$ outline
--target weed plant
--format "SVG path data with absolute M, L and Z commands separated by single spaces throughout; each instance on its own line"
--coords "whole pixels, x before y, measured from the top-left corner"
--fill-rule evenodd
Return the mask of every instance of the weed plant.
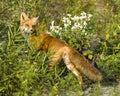
M 100 96 L 104 95 L 104 91 L 102 90 L 102 86 L 108 84 L 106 83 L 110 82 L 113 90 L 108 93 L 111 96 L 119 96 L 119 89 L 113 86 L 113 82 L 120 82 L 120 22 L 120 9 L 120 4 L 119 0 L 101 0 L 99 3 L 98 0 L 42 0 L 1 0 L 0 3 L 0 63 L 0 96 L 84 96 L 89 95 L 82 91 L 76 78 L 66 67 L 62 61 L 58 63 L 53 70 L 49 69 L 48 65 L 50 61 L 47 57 L 51 54 L 49 53 L 51 52 L 45 53 L 41 51 L 36 53 L 33 47 L 20 32 L 19 25 L 20 15 L 22 11 L 26 12 L 30 17 L 39 16 L 39 25 L 41 26 L 41 30 L 47 32 L 53 36 L 64 40 L 71 46 L 73 47 L 81 53 L 91 61 L 93 65 L 96 63 L 99 69 L 103 74 L 104 80 L 103 80 L 105 84 L 98 83 L 94 85 L 92 81 L 89 80 L 84 77 L 84 81 L 86 85 L 90 88 L 92 88 L 92 92 L 88 92 L 90 96 Z M 87 23 L 78 22 L 74 22 L 75 18 L 79 18 L 82 16 L 88 16 L 90 20 L 85 19 L 82 21 Z M 57 30 L 52 30 L 53 26 L 61 29 L 55 32 Z M 96 59 L 93 58 L 96 57 Z

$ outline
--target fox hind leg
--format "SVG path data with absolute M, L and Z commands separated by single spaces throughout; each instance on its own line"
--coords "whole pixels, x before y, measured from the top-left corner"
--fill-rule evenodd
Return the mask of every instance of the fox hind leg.
M 66 54 L 64 54 L 63 59 L 68 69 L 72 71 L 79 81 L 80 86 L 84 87 L 83 86 L 84 84 L 83 83 L 82 76 L 81 75 L 78 71 L 75 66 L 70 60 L 68 55 Z

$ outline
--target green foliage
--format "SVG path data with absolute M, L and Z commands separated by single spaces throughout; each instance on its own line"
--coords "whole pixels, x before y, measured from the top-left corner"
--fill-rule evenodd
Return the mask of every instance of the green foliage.
M 66 41 L 69 45 L 73 47 L 79 51 L 82 51 L 83 55 L 87 57 L 91 60 L 93 59 L 95 54 L 97 56 L 96 63 L 97 63 L 105 78 L 109 80 L 114 79 L 120 83 L 120 60 L 119 62 L 120 56 L 120 19 L 119 21 L 120 16 L 119 7 L 120 3 L 119 0 L 60 0 L 29 0 L 27 1 L 23 0 L 19 1 L 15 0 L 1 0 L 0 3 L 0 62 L 0 96 L 39 96 L 46 95 L 54 96 L 58 95 L 67 96 L 86 96 L 86 92 L 84 94 L 79 85 L 76 77 L 70 72 L 67 69 L 63 62 L 60 63 L 52 70 L 47 67 L 50 61 L 47 57 L 51 54 L 40 51 L 37 54 L 31 44 L 22 36 L 19 27 L 20 13 L 23 11 L 27 13 L 31 17 L 35 16 L 39 16 L 39 20 L 42 32 L 44 30 L 44 26 L 41 24 L 45 25 L 49 31 L 50 29 L 51 21 L 55 21 L 55 26 L 58 25 L 61 27 L 60 34 L 50 31 L 52 35 L 62 39 Z M 83 11 L 89 14 L 93 14 L 88 23 L 87 21 L 87 27 L 84 28 L 87 35 L 81 34 L 83 30 L 76 30 L 72 31 L 71 29 L 74 24 L 73 20 L 71 24 L 67 29 L 63 28 L 64 26 L 64 22 L 62 22 L 63 18 L 71 14 L 72 17 L 76 16 L 80 16 Z M 101 88 L 98 83 L 97 87 L 94 87 L 91 96 L 102 95 Z M 88 86 L 90 84 L 86 78 L 85 76 L 84 81 Z M 119 95 L 119 91 L 114 89 L 112 92 Z
M 119 66 L 120 62 L 119 60 L 120 58 L 120 53 L 115 53 L 117 54 L 113 54 L 106 57 L 102 57 L 105 59 L 102 59 L 102 62 L 101 60 L 97 63 L 100 63 L 99 65 L 101 66 L 103 71 L 104 71 L 105 77 L 105 79 L 109 79 L 108 78 L 113 80 L 115 80 L 113 79 L 120 80 L 119 73 L 120 75 L 119 67 L 120 69 L 120 64 Z M 103 62 L 104 62 L 104 67 L 103 64 L 100 64 Z

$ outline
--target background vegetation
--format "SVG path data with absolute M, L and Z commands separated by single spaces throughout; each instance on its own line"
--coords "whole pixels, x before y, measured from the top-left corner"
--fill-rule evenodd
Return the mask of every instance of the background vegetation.
M 75 76 L 70 72 L 66 68 L 66 67 L 62 61 L 57 67 L 56 65 L 54 70 L 50 70 L 48 67 L 49 61 L 47 57 L 49 53 L 40 52 L 36 54 L 34 49 L 25 39 L 21 34 L 19 28 L 20 13 L 24 11 L 31 17 L 35 16 L 39 16 L 39 20 L 41 28 L 41 31 L 46 31 L 50 32 L 50 26 L 52 21 L 55 21 L 55 25 L 63 26 L 61 20 L 61 19 L 69 14 L 73 16 L 79 16 L 83 11 L 89 14 L 92 14 L 91 20 L 89 21 L 84 31 L 88 34 L 83 36 L 80 30 L 73 32 L 67 29 L 69 31 L 63 33 L 63 38 L 71 46 L 75 48 L 87 58 L 96 66 L 100 69 L 104 76 L 104 79 L 101 84 L 95 84 L 93 88 L 93 82 L 84 77 L 84 81 L 88 87 L 92 89 L 90 96 L 101 96 L 105 93 L 101 91 L 102 86 L 109 85 L 113 86 L 112 94 L 111 96 L 117 96 L 120 94 L 118 89 L 115 87 L 113 85 L 113 82 L 120 82 L 120 19 L 120 0 L 1 0 L 0 3 L 0 61 L 0 96 L 60 96 L 86 96 L 86 92 L 82 91 Z M 59 38 L 58 34 L 51 34 L 53 35 Z M 76 34 L 77 31 L 77 36 Z

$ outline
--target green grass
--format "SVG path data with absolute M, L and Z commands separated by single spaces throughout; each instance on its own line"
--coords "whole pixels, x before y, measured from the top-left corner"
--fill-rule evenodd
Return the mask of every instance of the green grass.
M 66 0 L 60 1 L 53 0 L 49 1 L 43 0 L 30 0 L 26 1 L 8 0 L 1 0 L 0 3 L 0 62 L 0 96 L 42 96 L 46 95 L 55 96 L 85 96 L 88 94 L 91 96 L 101 96 L 104 94 L 104 90 L 101 88 L 108 87 L 108 89 L 112 88 L 110 92 L 109 91 L 110 96 L 119 96 L 119 89 L 114 85 L 115 81 L 120 82 L 120 60 L 119 62 L 120 56 L 120 33 L 119 35 L 120 29 L 120 23 L 119 19 L 120 17 L 119 6 L 120 2 L 111 0 L 104 0 L 100 3 L 103 7 L 101 8 L 99 4 L 96 7 L 96 0 Z M 46 30 L 46 29 L 50 32 L 49 28 L 52 21 L 54 20 L 56 25 L 63 27 L 61 20 L 64 17 L 68 14 L 80 16 L 80 13 L 84 11 L 93 15 L 85 30 L 89 35 L 83 37 L 83 36 L 79 30 L 76 36 L 74 33 L 78 31 L 72 33 L 68 28 L 66 32 L 62 29 L 64 39 L 69 45 L 73 47 L 77 50 L 83 52 L 83 55 L 87 57 L 92 61 L 92 57 L 97 56 L 96 62 L 104 77 L 102 83 L 99 82 L 95 84 L 91 81 L 84 77 L 84 81 L 89 91 L 90 88 L 90 92 L 83 91 L 79 85 L 77 78 L 67 69 L 63 62 L 58 63 L 53 70 L 49 69 L 48 65 L 50 61 L 47 57 L 51 54 L 45 53 L 41 51 L 36 53 L 33 47 L 22 35 L 19 29 L 20 12 L 25 11 L 31 17 L 35 16 L 39 16 L 39 22 L 41 26 L 41 30 Z M 101 10 L 96 12 L 95 8 L 99 8 Z M 44 25 L 47 27 L 44 29 Z M 55 33 L 54 36 L 58 36 Z

